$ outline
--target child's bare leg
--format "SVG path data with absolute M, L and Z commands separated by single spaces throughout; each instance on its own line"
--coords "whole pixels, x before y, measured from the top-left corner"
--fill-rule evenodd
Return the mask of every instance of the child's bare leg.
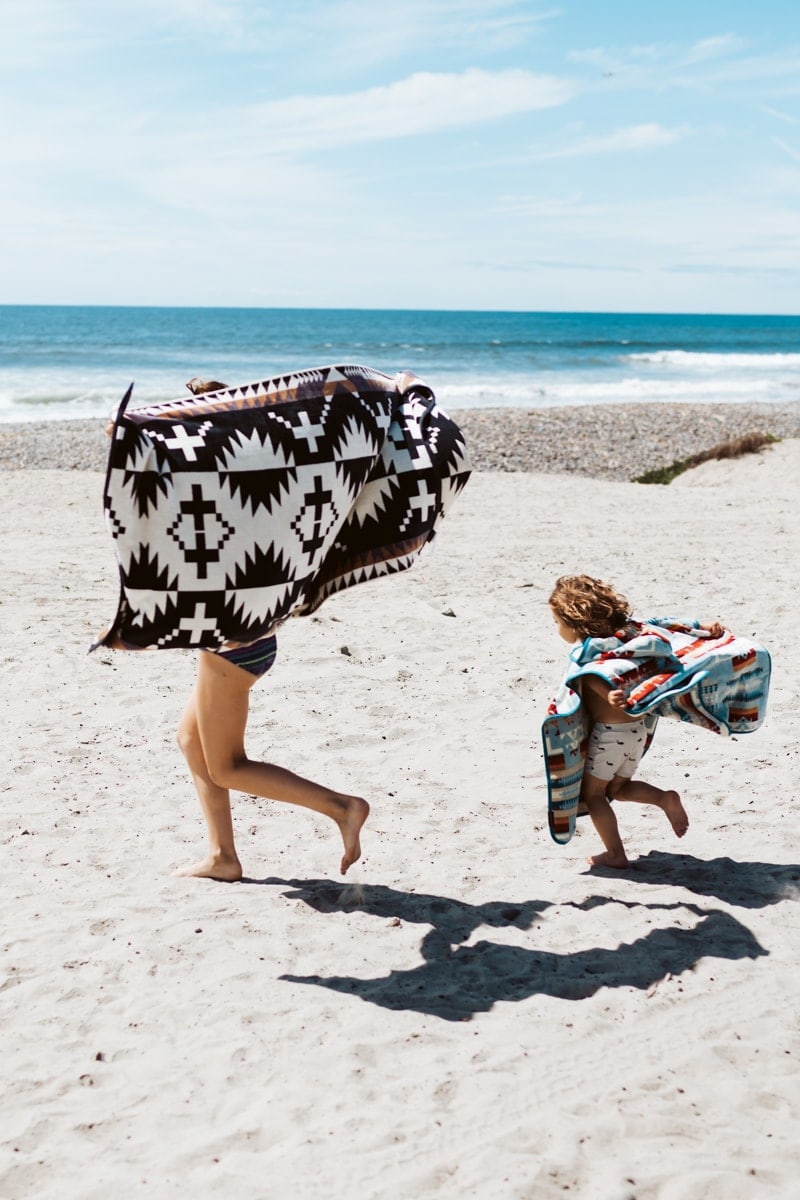
M 249 690 L 254 679 L 246 672 L 213 654 L 200 653 L 197 686 L 195 693 L 198 726 L 210 778 L 220 790 L 233 789 L 304 807 L 330 817 L 339 827 L 344 847 L 340 868 L 342 875 L 361 856 L 360 831 L 369 813 L 369 806 L 362 798 L 339 793 L 275 765 L 251 760 L 245 754 L 244 739 L 249 703 Z
M 619 833 L 616 817 L 606 796 L 607 782 L 585 774 L 580 797 L 586 806 L 592 821 L 605 847 L 605 853 L 588 857 L 589 865 L 621 868 L 628 866 L 628 860 Z
M 178 730 L 178 742 L 189 767 L 206 822 L 209 846 L 207 857 L 176 871 L 176 875 L 210 878 L 230 882 L 239 881 L 242 876 L 242 868 L 235 849 L 229 790 L 212 782 L 203 752 L 196 715 L 195 697 L 193 693 L 183 713 Z
M 660 789 L 646 782 L 634 779 L 629 780 L 616 778 L 609 788 L 609 794 L 619 801 L 629 801 L 653 805 L 662 809 L 678 837 L 683 837 L 689 826 L 688 816 L 682 804 L 680 796 L 676 791 Z

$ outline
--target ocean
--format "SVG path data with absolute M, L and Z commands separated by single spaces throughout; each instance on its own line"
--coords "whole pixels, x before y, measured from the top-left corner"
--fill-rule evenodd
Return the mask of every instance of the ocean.
M 133 405 L 151 404 L 185 394 L 185 382 L 194 376 L 238 385 L 299 369 L 338 363 L 361 363 L 391 374 L 410 368 L 432 386 L 442 406 L 455 410 L 496 407 L 531 408 L 624 402 L 792 402 L 800 400 L 800 317 L 686 315 L 126 307 L 0 306 L 0 422 L 105 417 L 133 381 Z

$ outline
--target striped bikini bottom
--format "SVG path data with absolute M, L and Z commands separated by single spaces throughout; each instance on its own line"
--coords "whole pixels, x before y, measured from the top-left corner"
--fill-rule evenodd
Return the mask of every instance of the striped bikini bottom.
M 252 643 L 231 649 L 215 651 L 218 655 L 234 665 L 243 669 L 254 676 L 259 677 L 267 673 L 274 663 L 277 652 L 277 638 L 273 634 Z

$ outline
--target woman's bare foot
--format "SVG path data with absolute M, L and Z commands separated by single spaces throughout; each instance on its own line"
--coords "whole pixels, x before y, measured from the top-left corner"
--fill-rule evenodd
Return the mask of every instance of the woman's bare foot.
M 242 868 L 237 856 L 219 853 L 212 853 L 202 860 L 192 865 L 174 871 L 172 875 L 180 877 L 188 877 L 207 878 L 227 882 L 239 882 L 242 877 Z
M 590 866 L 606 867 L 616 869 L 622 869 L 629 866 L 629 861 L 624 853 L 620 854 L 612 854 L 609 850 L 600 854 L 588 857 L 587 861 Z
M 688 816 L 682 804 L 679 794 L 673 790 L 665 793 L 662 807 L 675 833 L 679 838 L 684 836 L 687 831 L 689 824 Z
M 369 814 L 370 808 L 366 801 L 357 797 L 342 797 L 342 815 L 334 817 L 341 831 L 345 851 L 340 864 L 340 872 L 343 876 L 351 866 L 361 857 L 360 836 L 360 831 Z

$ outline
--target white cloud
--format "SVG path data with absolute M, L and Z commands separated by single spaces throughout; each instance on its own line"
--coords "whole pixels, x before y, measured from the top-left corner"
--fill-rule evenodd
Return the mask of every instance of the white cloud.
M 688 62 L 697 62 L 725 56 L 736 53 L 746 48 L 748 44 L 744 39 L 729 33 L 708 38 L 695 43 L 690 49 L 687 56 Z
M 131 228 L 150 230 L 158 238 L 178 212 L 188 238 L 205 223 L 206 229 L 248 227 L 259 240 L 286 238 L 312 224 L 339 244 L 359 212 L 370 213 L 376 194 L 385 188 L 386 164 L 374 184 L 367 172 L 367 154 L 338 158 L 331 151 L 428 135 L 463 129 L 564 103 L 573 94 L 568 83 L 520 70 L 500 71 L 470 70 L 460 73 L 418 73 L 387 85 L 341 95 L 300 95 L 256 105 L 212 95 L 203 112 L 162 110 L 150 95 L 140 97 L 147 109 L 116 104 L 98 105 L 89 97 L 74 97 L 57 110 L 29 108 L 5 128 L 0 111 L 0 155 L 7 167 L 7 185 L 0 195 L 0 214 L 6 229 L 30 226 L 25 214 L 38 212 L 42 226 L 70 227 L 70 243 L 84 242 L 87 218 L 99 231 L 105 219 L 118 227 L 121 244 L 136 244 Z M 405 152 L 430 170 L 429 155 L 433 147 L 416 146 L 396 155 L 398 176 Z
M 536 155 L 537 158 L 552 159 L 644 151 L 676 143 L 687 135 L 687 129 L 670 129 L 656 123 L 647 123 L 618 130 L 609 134 L 589 137 L 559 149 Z
M 6 0 L 2 9 L 2 37 L 0 41 L 0 63 L 17 72 L 36 69 L 53 62 L 58 62 L 59 53 L 72 48 L 76 25 L 74 14 L 58 0 Z M 91 36 L 88 31 L 84 38 Z
M 459 73 L 418 73 L 390 84 L 341 95 L 299 95 L 258 104 L 229 102 L 213 96 L 199 121 L 196 112 L 172 113 L 166 122 L 157 104 L 149 109 L 106 108 L 75 102 L 48 113 L 46 122 L 34 108 L 22 113 L 17 123 L 0 124 L 0 152 L 7 166 L 26 169 L 34 179 L 46 168 L 53 176 L 57 170 L 114 178 L 193 178 L 215 193 L 214 176 L 235 172 L 254 182 L 258 167 L 299 164 L 311 154 L 372 142 L 381 143 L 478 125 L 564 104 L 574 95 L 569 82 L 516 69 L 497 72 L 472 69 Z
M 674 47 L 653 44 L 628 47 L 622 49 L 615 47 L 596 47 L 580 50 L 569 51 L 567 55 L 568 61 L 586 64 L 606 69 L 621 70 L 633 65 L 649 64 L 657 62 L 674 55 Z
M 233 25 L 243 26 L 246 22 L 248 10 L 252 11 L 252 5 L 248 5 L 246 0 L 145 0 L 143 7 L 148 8 L 162 20 L 167 20 L 176 24 L 184 24 L 210 28 L 229 28 Z
M 420 72 L 395 83 L 341 96 L 300 96 L 251 107 L 249 114 L 251 124 L 259 129 L 264 145 L 273 151 L 288 152 L 313 149 L 328 149 L 370 141 L 383 141 L 478 124 L 522 113 L 558 106 L 569 100 L 574 92 L 569 82 L 517 69 L 495 72 L 473 69 L 455 74 Z
M 750 42 L 731 33 L 706 39 L 689 46 L 673 43 L 659 43 L 625 46 L 599 46 L 569 51 L 567 60 L 594 69 L 606 76 L 613 76 L 617 87 L 662 92 L 668 89 L 716 90 L 721 87 L 736 87 L 766 85 L 773 96 L 780 92 L 797 95 L 800 70 L 800 48 L 788 42 L 781 48 L 762 54 L 749 53 Z
M 490 53 L 518 45 L 536 33 L 541 26 L 557 14 L 557 10 L 535 10 L 528 0 L 425 0 L 383 0 L 379 5 L 373 0 L 341 0 L 335 4 L 315 5 L 315 22 L 323 37 L 332 36 L 339 42 L 349 47 L 348 61 L 372 63 L 396 58 L 411 51 L 423 55 L 429 47 L 448 48 L 471 46 Z
M 324 64 L 325 75 L 333 77 L 389 61 L 395 61 L 412 53 L 423 57 L 432 46 L 440 50 L 471 47 L 483 53 L 500 53 L 527 42 L 558 10 L 538 10 L 527 0 L 384 0 L 292 0 L 292 4 L 266 0 L 114 0 L 23 0 L 2 0 L 2 32 L 0 62 L 36 69 L 45 61 L 63 62 L 64 56 L 90 54 L 118 47 L 170 42 L 192 48 L 197 55 L 232 53 L 246 57 L 265 51 L 303 57 L 307 63 Z
M 783 141 L 783 140 L 776 137 L 772 137 L 771 140 L 777 147 L 790 157 L 796 161 L 800 161 L 800 152 Z
M 786 113 L 763 104 L 760 109 L 768 115 L 785 123 L 792 125 L 800 124 L 800 118 L 794 117 Z

